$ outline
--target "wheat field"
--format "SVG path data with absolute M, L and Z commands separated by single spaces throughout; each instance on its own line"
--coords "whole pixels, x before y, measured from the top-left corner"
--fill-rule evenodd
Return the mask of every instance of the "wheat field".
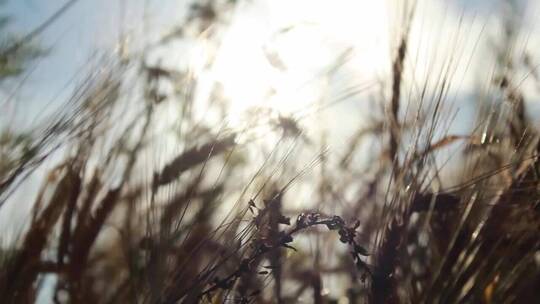
M 149 0 L 145 5 L 172 18 L 170 23 L 148 14 L 130 20 L 130 1 L 118 1 L 123 24 L 111 47 L 90 51 L 83 69 L 46 110 L 23 100 L 25 89 L 31 91 L 34 65 L 67 50 L 43 38 L 74 11 L 85 0 L 70 0 L 61 5 L 29 31 L 17 32 L 9 24 L 21 16 L 0 12 L 0 223 L 0 303 L 540 303 L 540 140 L 535 102 L 540 85 L 535 21 L 537 5 L 529 0 L 470 1 L 468 10 L 461 1 L 240 1 L 178 1 L 178 14 L 157 3 Z M 45 71 L 45 85 L 53 86 L 54 70 Z M 157 20 L 168 25 L 154 28 Z M 32 121 L 23 126 L 19 119 Z

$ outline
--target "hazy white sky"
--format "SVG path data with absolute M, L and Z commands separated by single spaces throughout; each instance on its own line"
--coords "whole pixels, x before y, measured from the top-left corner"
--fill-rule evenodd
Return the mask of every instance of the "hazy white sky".
M 293 94 L 299 100 L 313 92 L 298 92 L 295 87 L 311 74 L 325 68 L 338 51 L 354 46 L 356 55 L 352 57 L 351 71 L 357 79 L 370 80 L 382 69 L 387 69 L 392 39 L 389 28 L 396 26 L 395 10 L 404 1 L 396 0 L 280 1 L 259 0 L 242 2 L 220 55 L 223 59 L 216 72 L 216 77 L 227 79 L 226 89 L 240 109 L 242 104 L 266 94 L 269 83 Z M 99 49 L 113 49 L 122 29 L 132 33 L 135 39 L 142 39 L 143 17 L 146 13 L 150 40 L 181 18 L 188 0 L 79 0 L 65 15 L 46 31 L 38 41 L 51 50 L 49 55 L 36 63 L 30 68 L 31 73 L 22 90 L 17 91 L 18 106 L 23 107 L 41 108 L 51 100 L 66 98 L 70 92 L 65 86 L 77 71 L 84 67 L 91 53 Z M 418 56 L 409 56 L 425 61 L 416 63 L 416 73 L 425 75 L 424 69 L 433 70 L 426 60 L 430 58 L 441 59 L 451 39 L 451 35 L 457 33 L 461 14 L 464 16 L 459 44 L 463 49 L 462 60 L 470 60 L 474 43 L 481 36 L 486 37 L 487 32 L 482 29 L 499 11 L 501 0 L 420 0 L 416 19 L 418 28 L 412 35 L 413 41 L 412 50 L 416 50 Z M 18 33 L 28 32 L 57 10 L 67 0 L 8 0 L 2 9 L 14 18 L 11 28 Z M 285 75 L 276 73 L 262 57 L 261 46 L 277 49 L 291 70 Z M 518 0 L 522 7 L 528 6 L 525 24 L 533 36 L 537 25 L 538 9 L 534 1 Z M 305 23 L 285 38 L 274 41 L 272 34 L 281 27 L 301 22 Z M 475 73 L 462 71 L 456 73 L 466 78 L 460 86 L 460 90 L 469 91 L 474 82 Z M 251 85 L 249 89 L 244 86 L 245 80 L 237 75 L 248 75 Z M 230 68 L 240 59 L 243 64 Z M 233 70 L 235 77 L 229 77 Z

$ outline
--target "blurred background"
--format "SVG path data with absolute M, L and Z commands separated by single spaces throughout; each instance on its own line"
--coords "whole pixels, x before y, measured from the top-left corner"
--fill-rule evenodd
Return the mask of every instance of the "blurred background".
M 517 302 L 531 296 L 539 275 L 538 240 L 533 233 L 539 227 L 535 168 L 540 105 L 540 79 L 537 72 L 540 43 L 540 2 L 521 0 L 419 0 L 415 1 L 213 0 L 204 1 L 100 0 L 5 0 L 0 3 L 0 223 L 4 270 L 0 279 L 0 293 L 14 303 L 32 302 L 81 303 L 163 302 L 352 303 Z M 526 202 L 511 211 L 494 208 L 504 200 Z M 457 209 L 438 211 L 438 196 Z M 493 243 L 494 235 L 507 233 L 507 244 Z M 511 231 L 505 225 L 523 217 L 531 215 Z

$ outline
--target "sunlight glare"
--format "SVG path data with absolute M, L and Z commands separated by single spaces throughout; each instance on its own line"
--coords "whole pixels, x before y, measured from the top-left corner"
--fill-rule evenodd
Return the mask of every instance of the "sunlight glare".
M 348 48 L 352 48 L 356 55 L 350 58 L 356 66 L 351 76 L 364 80 L 373 77 L 387 59 L 385 50 L 387 33 L 385 10 L 385 1 L 293 1 L 257 1 L 239 8 L 218 52 L 213 72 L 215 81 L 223 85 L 225 96 L 230 101 L 229 110 L 229 120 L 233 125 L 241 119 L 241 114 L 251 107 L 266 107 L 283 114 L 292 114 L 315 104 L 325 97 L 325 91 L 330 84 L 328 72 L 339 56 Z

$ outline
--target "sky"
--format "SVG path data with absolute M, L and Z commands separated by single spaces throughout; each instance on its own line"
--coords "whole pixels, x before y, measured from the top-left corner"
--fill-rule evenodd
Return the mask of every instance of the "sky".
M 128 32 L 136 36 L 142 36 L 143 19 L 147 20 L 147 27 L 152 30 L 159 31 L 169 26 L 181 6 L 178 1 L 168 0 L 151 1 L 139 0 L 79 0 L 64 14 L 41 34 L 36 40 L 36 44 L 47 51 L 47 55 L 29 65 L 28 73 L 16 81 L 13 87 L 17 88 L 15 97 L 9 99 L 14 100 L 7 109 L 5 103 L 0 101 L 0 106 L 5 111 L 25 112 L 29 111 L 37 114 L 49 104 L 59 103 L 68 98 L 74 85 L 73 77 L 82 77 L 90 71 L 87 65 L 90 57 L 97 52 L 114 50 L 122 32 Z M 20 35 L 24 35 L 37 27 L 68 1 L 65 0 L 5 0 L 5 4 L 0 7 L 0 13 L 12 16 L 12 21 L 9 25 L 10 32 Z M 31 126 L 33 122 L 31 118 L 25 117 L 19 122 Z M 10 96 L 12 92 L 8 90 L 2 94 Z
M 369 74 L 368 79 L 375 73 L 374 69 L 385 66 L 388 60 L 390 39 L 388 29 L 394 16 L 390 13 L 399 1 L 394 0 L 378 1 L 367 0 L 361 1 L 348 0 L 328 1 L 263 1 L 244 1 L 227 38 L 229 42 L 222 51 L 223 62 L 235 62 L 239 58 L 246 62 L 236 74 L 250 74 L 250 79 L 254 84 L 251 91 L 242 86 L 243 78 L 230 81 L 226 89 L 238 101 L 236 105 L 241 109 L 246 106 L 241 104 L 265 92 L 260 84 L 274 81 L 293 82 L 296 75 L 287 74 L 285 78 L 266 67 L 262 70 L 261 52 L 257 50 L 271 35 L 271 31 L 286 24 L 301 20 L 310 20 L 319 25 L 311 26 L 307 23 L 288 37 L 289 41 L 278 41 L 286 46 L 280 55 L 296 66 L 295 73 L 310 74 L 326 64 L 336 50 L 352 43 L 360 53 L 354 59 L 362 76 Z M 38 43 L 50 51 L 49 55 L 31 65 L 29 77 L 23 81 L 22 90 L 16 90 L 15 100 L 8 108 L 2 103 L 3 109 L 18 112 L 30 109 L 39 112 L 53 100 L 62 100 L 69 96 L 69 82 L 73 76 L 82 74 L 91 54 L 99 50 L 113 50 L 122 32 L 128 32 L 138 39 L 156 36 L 178 20 L 185 12 L 186 0 L 79 0 L 67 13 L 50 27 L 37 39 Z M 475 32 L 498 12 L 500 0 L 420 0 L 418 20 L 422 20 L 422 35 L 434 40 L 440 38 L 443 29 L 448 33 L 455 32 L 462 12 L 466 20 L 463 27 L 471 31 L 467 36 L 474 40 Z M 23 34 L 35 28 L 64 4 L 67 0 L 6 0 L 6 4 L 0 9 L 14 18 L 11 27 L 13 32 Z M 530 21 L 536 19 L 538 11 L 530 1 L 516 0 L 524 7 L 534 7 L 528 11 Z M 220 78 L 232 78 L 224 75 L 231 72 L 231 67 L 225 64 L 220 66 L 223 72 Z M 152 32 L 142 36 L 143 20 L 147 20 L 146 27 Z M 434 54 L 434 47 L 424 45 L 421 49 Z M 31 124 L 31 119 L 23 119 L 24 123 Z M 525 24 L 534 28 L 535 24 Z
M 318 67 L 312 63 L 327 60 L 337 44 L 353 43 L 359 49 L 366 52 L 356 57 L 369 69 L 387 59 L 384 49 L 388 34 L 383 31 L 391 22 L 387 14 L 399 1 L 392 0 L 380 1 L 282 1 L 244 1 L 243 10 L 237 14 L 242 15 L 232 27 L 229 38 L 231 42 L 224 52 L 245 60 L 261 60 L 253 56 L 254 40 L 261 44 L 266 37 L 262 34 L 283 25 L 301 19 L 314 20 L 320 24 L 324 33 L 307 25 L 291 39 L 301 38 L 312 50 L 307 55 L 302 47 L 290 47 L 284 54 L 290 62 L 299 63 L 304 73 L 311 73 Z M 156 35 L 175 22 L 184 12 L 186 0 L 79 0 L 67 13 L 43 33 L 38 42 L 50 51 L 49 55 L 31 66 L 31 74 L 24 84 L 25 90 L 17 90 L 19 103 L 24 107 L 39 108 L 59 95 L 66 97 L 70 91 L 64 89 L 69 80 L 84 67 L 92 53 L 98 50 L 113 49 L 122 31 L 128 31 L 140 40 L 143 23 L 143 16 L 147 16 L 147 28 L 154 32 L 146 36 Z M 427 3 L 431 10 L 420 16 L 436 30 L 444 28 L 454 32 L 461 12 L 469 17 L 474 16 L 476 26 L 480 26 L 497 12 L 499 0 L 427 0 L 419 3 Z M 11 26 L 14 32 L 23 34 L 35 28 L 64 4 L 66 0 L 8 0 L 1 10 L 14 17 Z M 271 77 L 267 71 L 259 73 L 247 63 L 244 68 L 255 77 Z M 228 89 L 237 95 L 246 88 L 234 88 L 240 85 L 233 82 Z M 330 46 L 330 49 L 318 48 L 320 44 Z M 517 0 L 524 7 L 529 1 Z M 239 99 L 252 98 L 248 96 L 233 96 Z M 444 19 L 449 23 L 437 23 Z M 225 66 L 221 67 L 227 71 L 231 68 Z M 351 24 L 356 28 L 350 31 Z M 254 91 L 262 88 L 255 86 Z M 361 39 L 354 39 L 354 34 Z M 431 52 L 433 48 L 425 47 Z

